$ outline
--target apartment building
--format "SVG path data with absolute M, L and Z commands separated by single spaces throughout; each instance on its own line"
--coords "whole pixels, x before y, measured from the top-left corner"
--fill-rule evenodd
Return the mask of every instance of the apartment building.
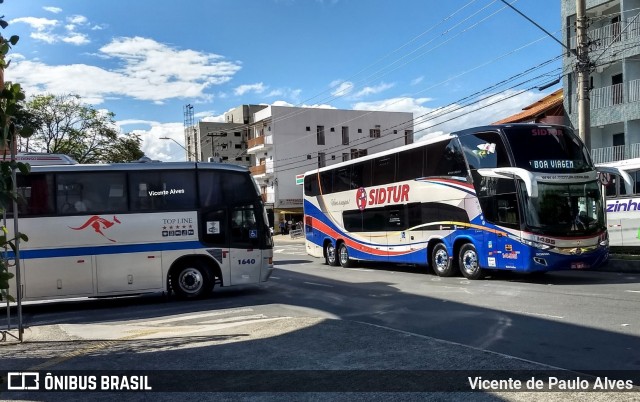
M 276 225 L 282 219 L 298 221 L 302 219 L 302 186 L 296 184 L 296 176 L 318 167 L 326 166 L 413 142 L 413 114 L 404 112 L 390 112 L 268 106 L 254 114 L 249 135 L 247 153 L 253 156 L 253 165 L 250 169 L 260 188 L 263 196 L 269 208 L 273 208 Z
M 601 163 L 640 157 L 640 0 L 586 0 L 587 16 L 589 21 L 587 35 L 590 41 L 589 57 L 594 66 L 590 76 L 591 154 L 595 163 Z M 574 128 L 578 128 L 577 93 L 577 75 L 574 69 L 576 58 L 573 53 L 567 51 L 564 56 L 563 65 L 566 76 L 563 82 L 564 100 L 564 107 L 571 124 Z M 563 0 L 561 10 L 565 43 L 572 50 L 576 50 L 576 0 Z
M 190 154 L 188 159 L 202 161 L 211 161 L 223 163 L 229 163 L 248 167 L 252 165 L 251 155 L 246 153 L 251 123 L 254 112 L 264 109 L 267 105 L 242 105 L 224 114 L 224 122 L 199 122 L 185 130 L 185 140 L 186 148 Z

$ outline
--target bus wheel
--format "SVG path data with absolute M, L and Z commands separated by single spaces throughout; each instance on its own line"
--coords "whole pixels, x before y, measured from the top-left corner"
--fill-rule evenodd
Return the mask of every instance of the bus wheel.
M 178 298 L 183 299 L 193 299 L 202 297 L 209 293 L 213 286 L 211 280 L 209 271 L 205 265 L 197 261 L 189 261 L 180 266 L 172 273 L 171 280 L 172 288 Z
M 339 260 L 340 265 L 344 268 L 348 268 L 352 266 L 352 262 L 349 256 L 349 254 L 347 246 L 343 243 L 339 246 L 338 252 Z
M 462 275 L 468 279 L 473 280 L 482 278 L 483 272 L 480 266 L 479 267 L 478 255 L 475 248 L 472 243 L 467 243 L 462 246 L 459 253 L 459 267 Z
M 434 271 L 438 276 L 445 277 L 449 277 L 455 275 L 455 269 L 446 247 L 443 243 L 437 243 L 432 252 L 432 266 Z
M 326 245 L 325 249 L 325 253 L 324 251 L 325 256 L 326 264 L 330 266 L 337 266 L 340 264 L 339 263 L 335 246 L 331 243 L 330 242 Z

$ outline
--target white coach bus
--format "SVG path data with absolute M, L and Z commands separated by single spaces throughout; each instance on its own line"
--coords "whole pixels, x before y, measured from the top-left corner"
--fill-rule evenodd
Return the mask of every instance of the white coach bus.
M 248 170 L 242 167 L 227 164 L 180 162 L 172 163 L 75 164 L 57 165 L 56 156 L 23 156 L 18 159 L 32 164 L 31 173 L 17 177 L 18 193 L 21 199 L 18 205 L 19 231 L 27 235 L 30 240 L 20 243 L 22 301 L 64 298 L 116 296 L 164 291 L 173 291 L 178 297 L 186 299 L 202 297 L 218 286 L 253 284 L 267 281 L 273 269 L 273 244 L 263 203 L 256 185 Z M 14 276 L 9 291 L 16 298 L 16 280 Z
M 604 167 L 613 168 L 619 172 L 615 174 L 607 174 L 600 177 L 605 189 L 607 222 L 612 250 L 616 252 L 640 252 L 640 158 L 635 158 L 599 165 L 600 170 Z

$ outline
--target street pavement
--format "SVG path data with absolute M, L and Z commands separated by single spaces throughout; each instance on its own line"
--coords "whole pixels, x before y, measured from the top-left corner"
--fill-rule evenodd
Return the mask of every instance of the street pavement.
M 11 339 L 0 343 L 0 372 L 3 382 L 0 386 L 0 400 L 105 401 L 117 400 L 212 400 L 289 401 L 350 401 L 355 400 L 414 401 L 558 401 L 573 400 L 596 401 L 640 401 L 638 381 L 631 391 L 619 392 L 586 390 L 608 375 L 623 380 L 622 387 L 628 387 L 626 373 L 607 373 L 593 377 L 518 358 L 382 326 L 342 319 L 315 311 L 293 312 L 285 316 L 263 316 L 250 309 L 217 309 L 198 313 L 198 323 L 190 315 L 84 324 L 58 324 L 27 327 L 23 344 Z M 69 374 L 68 370 L 85 375 L 107 373 L 111 374 L 131 370 L 148 375 L 152 391 L 134 393 L 6 391 L 6 372 L 47 372 Z M 304 243 L 304 238 L 275 235 L 276 247 Z M 484 386 L 482 390 L 474 389 L 473 384 Z
M 607 265 L 596 269 L 598 271 L 609 272 L 640 273 L 640 255 L 634 255 L 612 254 Z M 276 234 L 273 238 L 276 246 L 280 245 L 295 244 L 304 244 L 305 240 L 304 236 L 293 238 L 287 235 L 282 235 Z

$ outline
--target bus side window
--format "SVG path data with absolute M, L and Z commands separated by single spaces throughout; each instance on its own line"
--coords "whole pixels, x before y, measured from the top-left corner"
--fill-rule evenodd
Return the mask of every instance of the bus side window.
M 178 171 L 156 171 L 134 172 L 129 172 L 129 187 L 131 204 L 129 208 L 133 211 L 155 210 L 159 211 L 166 210 L 184 210 L 195 209 L 197 201 L 196 195 L 195 172 L 188 170 Z
M 32 173 L 26 176 L 19 175 L 17 178 L 17 190 L 19 198 L 18 204 L 18 208 L 20 216 L 34 216 L 45 215 L 54 213 L 54 197 L 53 176 L 49 175 Z M 8 212 L 12 212 L 12 203 L 9 204 Z
M 228 236 L 227 217 L 227 212 L 224 208 L 203 213 L 201 221 L 204 226 L 202 231 L 203 235 L 203 241 L 211 246 L 226 247 L 228 242 Z

